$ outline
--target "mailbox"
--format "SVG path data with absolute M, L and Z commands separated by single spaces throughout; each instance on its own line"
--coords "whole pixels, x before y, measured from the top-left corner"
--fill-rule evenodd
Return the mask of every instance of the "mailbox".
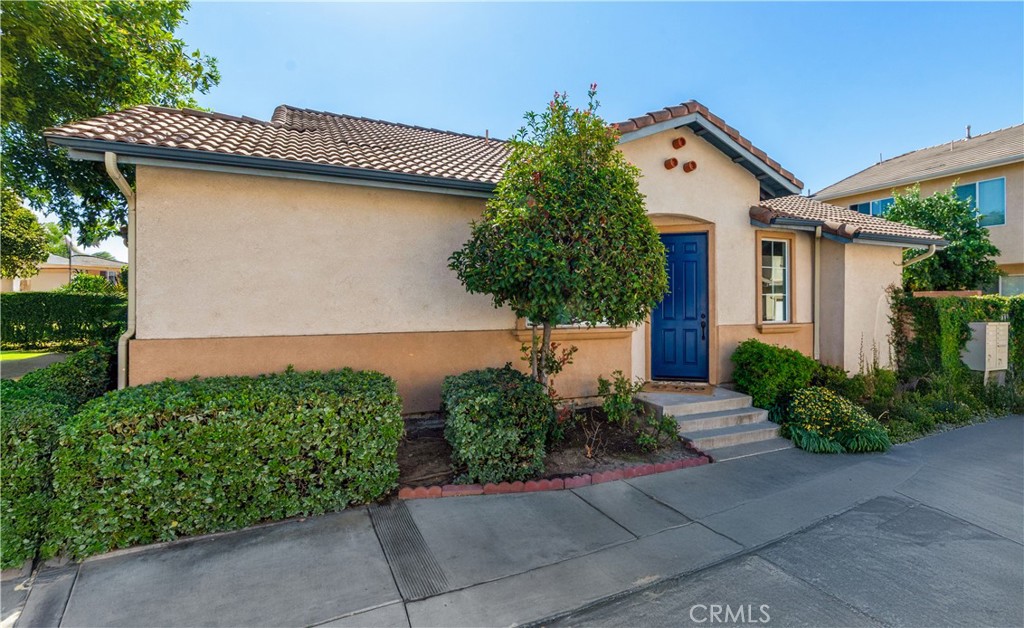
M 961 358 L 965 365 L 972 370 L 983 372 L 986 382 L 990 373 L 997 373 L 1000 382 L 1004 382 L 1005 372 L 1008 366 L 1009 322 L 973 322 L 969 324 L 971 336 L 961 354 Z

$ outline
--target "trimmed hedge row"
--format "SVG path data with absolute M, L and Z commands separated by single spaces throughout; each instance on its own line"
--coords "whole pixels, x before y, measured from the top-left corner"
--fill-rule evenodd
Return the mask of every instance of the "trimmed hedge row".
M 27 348 L 52 345 L 71 346 L 108 341 L 116 337 L 126 325 L 127 303 L 123 296 L 87 294 L 70 294 L 55 292 L 26 292 L 22 293 L 5 293 L 0 296 L 0 307 L 4 315 L 0 319 L 0 338 L 4 347 L 23 347 Z
M 255 377 L 225 377 L 164 382 L 117 391 L 86 404 L 64 429 L 53 460 L 55 500 L 43 556 L 64 552 L 75 559 L 117 548 L 248 526 L 262 521 L 318 514 L 377 499 L 395 486 L 398 477 L 397 448 L 404 431 L 395 381 L 377 372 L 336 371 L 299 373 L 289 369 L 285 373 Z
M 446 414 L 445 437 L 451 445 L 453 462 L 466 470 L 462 480 L 481 483 L 524 480 L 537 476 L 543 470 L 546 440 L 554 418 L 553 405 L 543 385 L 507 365 L 502 369 L 491 368 L 467 372 L 457 376 L 445 377 L 442 388 L 442 404 Z
M 0 562 L 3 568 L 15 567 L 35 557 L 43 538 L 43 533 L 52 500 L 51 472 L 51 456 L 57 444 L 58 431 L 82 404 L 111 388 L 114 351 L 107 347 L 93 347 L 74 354 L 64 361 L 30 373 L 18 381 L 0 380 L 0 398 L 4 412 L 0 426 L 0 480 L 3 488 L 0 493 Z

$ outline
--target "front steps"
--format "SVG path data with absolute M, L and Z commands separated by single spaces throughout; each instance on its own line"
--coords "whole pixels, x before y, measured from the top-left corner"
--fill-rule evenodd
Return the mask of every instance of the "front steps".
M 660 416 L 672 415 L 678 423 L 680 436 L 694 447 L 704 452 L 717 462 L 791 448 L 792 444 L 789 440 L 779 437 L 779 425 L 768 421 L 767 411 L 751 406 L 751 398 L 747 395 L 721 388 L 714 388 L 711 394 L 661 393 L 640 393 L 636 398 Z

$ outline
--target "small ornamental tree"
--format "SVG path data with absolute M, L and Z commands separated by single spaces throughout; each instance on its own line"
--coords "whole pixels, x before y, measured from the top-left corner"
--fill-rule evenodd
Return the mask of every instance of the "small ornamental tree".
M 915 186 L 905 194 L 894 193 L 892 205 L 885 215 L 886 219 L 926 229 L 943 237 L 950 244 L 931 257 L 904 269 L 903 280 L 905 290 L 950 290 L 975 289 L 995 281 L 1001 275 L 994 259 L 1001 252 L 990 242 L 988 230 L 980 225 L 978 214 L 968 201 L 959 199 L 953 188 L 922 199 L 919 186 Z M 921 254 L 921 250 L 908 250 L 904 252 L 904 260 Z
M 570 108 L 567 95 L 557 93 L 542 113 L 526 113 L 524 126 L 509 143 L 511 149 L 503 176 L 479 221 L 473 221 L 471 239 L 450 257 L 450 265 L 469 292 L 490 294 L 495 307 L 508 306 L 532 325 L 534 337 L 530 354 L 533 377 L 546 386 L 549 373 L 562 366 L 552 352 L 551 333 L 554 326 L 565 323 L 624 326 L 642 322 L 667 291 L 664 248 L 645 211 L 644 197 L 638 189 L 639 169 L 627 162 L 617 147 L 618 133 L 597 115 L 596 85 L 591 85 L 587 109 Z M 542 328 L 543 340 L 537 343 L 537 326 Z
M 19 198 L 11 190 L 3 188 L 0 211 L 0 275 L 6 278 L 22 277 L 26 278 L 38 274 L 37 264 L 47 260 L 46 241 L 45 234 L 35 215 L 28 209 L 22 206 Z

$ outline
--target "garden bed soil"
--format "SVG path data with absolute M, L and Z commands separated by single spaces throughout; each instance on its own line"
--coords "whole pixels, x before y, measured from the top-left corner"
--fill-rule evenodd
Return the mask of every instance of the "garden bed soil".
M 544 472 L 536 479 L 554 479 L 614 470 L 641 464 L 663 463 L 682 459 L 699 458 L 702 454 L 688 447 L 678 438 L 668 440 L 653 452 L 645 452 L 637 446 L 634 435 L 605 421 L 600 409 L 593 408 L 578 411 L 577 420 L 568 422 L 563 439 L 551 448 L 546 457 Z M 400 471 L 399 486 L 412 487 L 444 485 L 453 483 L 458 474 L 451 461 L 451 449 L 444 437 L 440 420 L 409 427 L 399 446 L 398 457 Z M 599 424 L 599 443 L 595 455 L 587 457 L 588 431 L 592 431 Z

